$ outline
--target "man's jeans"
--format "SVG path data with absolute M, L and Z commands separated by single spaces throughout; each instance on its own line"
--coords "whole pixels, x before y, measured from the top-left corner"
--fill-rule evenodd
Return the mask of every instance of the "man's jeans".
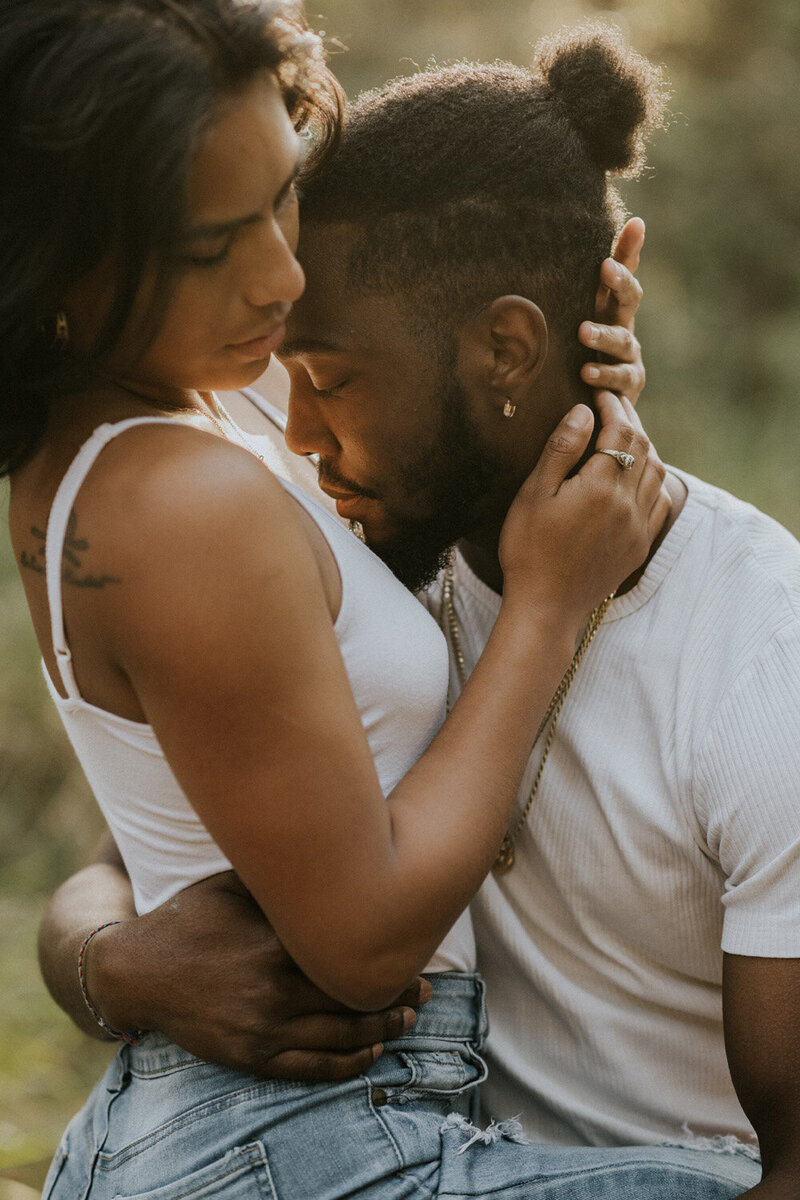
M 758 1182 L 761 1166 L 744 1154 L 667 1147 L 595 1148 L 525 1145 L 513 1120 L 481 1131 L 470 1122 L 471 1100 L 487 1069 L 479 1053 L 486 1028 L 482 982 L 469 975 L 436 976 L 434 998 L 420 1010 L 415 1027 L 402 1039 L 392 1043 L 367 1075 L 340 1084 L 310 1085 L 261 1080 L 200 1061 L 157 1034 L 148 1035 L 138 1047 L 123 1046 L 88 1101 L 65 1133 L 45 1185 L 44 1200 L 211 1200 L 337 1200 L 357 1196 L 369 1200 L 478 1200 L 730 1200 Z

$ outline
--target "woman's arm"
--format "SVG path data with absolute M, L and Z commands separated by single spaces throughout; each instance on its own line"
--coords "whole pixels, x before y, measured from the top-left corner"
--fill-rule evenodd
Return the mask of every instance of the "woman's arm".
M 587 409 L 572 428 L 563 423 L 516 505 L 505 547 L 507 586 L 501 615 L 481 663 L 441 734 L 385 803 L 334 634 L 317 566 L 291 500 L 253 457 L 235 447 L 186 436 L 186 464 L 151 456 L 126 494 L 126 507 L 93 543 L 123 583 L 106 593 L 103 623 L 111 652 L 131 681 L 181 786 L 300 967 L 333 997 L 358 1008 L 379 1008 L 401 992 L 423 965 L 479 885 L 499 845 L 539 721 L 572 653 L 576 632 L 586 612 L 645 556 L 660 510 L 658 469 L 641 470 L 648 444 L 618 406 L 606 435 L 612 446 L 632 444 L 639 462 L 625 488 L 614 460 L 596 455 L 573 480 L 563 480 L 584 451 L 592 428 Z M 540 564 L 557 564 L 546 582 Z
M 330 1009 L 333 1002 L 315 989 L 280 949 L 273 931 L 255 905 L 236 905 L 222 876 L 202 881 L 144 918 L 136 918 L 131 885 L 110 837 L 92 865 L 66 882 L 53 896 L 42 924 L 39 943 L 42 972 L 53 997 L 79 1026 L 95 1036 L 104 1036 L 86 1009 L 77 981 L 76 960 L 80 943 L 90 930 L 116 917 L 129 917 L 96 937 L 86 957 L 89 993 L 112 1027 L 158 1029 L 198 1056 L 255 1073 L 310 1081 L 341 1078 L 361 1072 L 373 1045 L 398 1035 L 398 1023 L 410 1015 L 407 1006 L 421 1003 L 420 981 L 387 1012 L 365 1016 Z M 612 258 L 603 263 L 593 323 L 583 322 L 578 333 L 582 342 L 603 354 L 599 386 L 625 395 L 635 404 L 646 379 L 638 342 L 630 340 L 642 291 L 634 277 L 644 238 L 644 224 L 636 218 L 625 225 Z M 224 973 L 210 972 L 208 947 L 213 960 L 225 959 Z

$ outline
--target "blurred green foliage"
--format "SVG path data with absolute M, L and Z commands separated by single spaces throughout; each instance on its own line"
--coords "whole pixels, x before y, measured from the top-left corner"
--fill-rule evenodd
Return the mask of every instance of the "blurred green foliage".
M 527 62 L 539 35 L 589 16 L 607 17 L 621 26 L 637 48 L 664 64 L 675 88 L 670 129 L 655 138 L 645 178 L 623 188 L 629 207 L 648 222 L 648 238 L 640 274 L 646 293 L 638 328 L 645 350 L 649 381 L 641 412 L 662 456 L 754 502 L 800 535 L 800 419 L 795 398 L 800 362 L 800 6 L 789 0 L 532 0 L 327 0 L 325 15 L 311 21 L 349 48 L 334 57 L 335 68 L 351 94 L 427 63 L 467 57 Z M 70 1112 L 79 1105 L 108 1051 L 81 1038 L 47 999 L 35 966 L 35 927 L 47 893 L 88 855 L 102 825 L 50 705 L 5 534 L 0 549 L 0 882 L 3 1026 L 0 1041 L 0 1168 L 45 1157 Z M 26 1189 L 0 1180 L 0 1200 L 16 1200 Z

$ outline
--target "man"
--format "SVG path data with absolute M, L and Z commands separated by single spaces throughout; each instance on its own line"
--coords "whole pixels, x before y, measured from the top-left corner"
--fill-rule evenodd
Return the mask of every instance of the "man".
M 800 842 L 795 795 L 800 741 L 800 549 L 775 523 L 706 484 L 676 472 L 669 477 L 673 512 L 644 569 L 623 588 L 567 687 L 554 731 L 534 753 L 499 865 L 473 906 L 481 969 L 488 981 L 493 1027 L 485 1105 L 497 1117 L 520 1110 L 534 1139 L 601 1144 L 686 1140 L 714 1151 L 753 1156 L 751 1121 L 764 1157 L 764 1180 L 748 1193 L 763 1198 L 795 1195 L 800 1174 L 800 1054 L 796 1030 L 800 999 Z M 281 352 L 293 382 L 287 443 L 296 453 L 319 455 L 320 483 L 406 582 L 417 585 L 434 576 L 449 545 L 460 538 L 453 574 L 433 583 L 426 598 L 450 634 L 454 693 L 484 643 L 499 606 L 498 534 L 507 505 L 559 416 L 579 397 L 569 333 L 583 310 L 603 238 L 610 239 L 612 198 L 600 223 L 584 213 L 572 180 L 539 149 L 532 189 L 519 122 L 495 103 L 509 91 L 507 76 L 461 68 L 390 89 L 359 107 L 332 168 L 306 191 L 302 248 L 309 283 Z M 303 1074 L 300 1046 L 348 1052 L 347 1069 L 360 1069 L 408 1013 L 344 1020 L 285 964 L 245 895 L 218 880 L 213 908 L 202 884 L 181 896 L 173 912 L 128 923 L 119 937 L 96 938 L 88 974 L 89 991 L 111 1024 L 154 1026 L 213 1059 L 232 1024 L 227 1055 L 267 1074 Z M 48 976 L 58 980 L 90 920 L 131 916 L 117 868 L 110 864 L 66 886 L 44 932 Z M 297 1021 L 298 1040 L 286 1042 L 268 1062 L 234 1048 L 238 1029 L 226 980 L 263 985 Z M 210 930 L 219 960 L 202 964 L 202 1003 L 173 981 L 168 958 L 181 969 Z M 95 890 L 106 877 L 115 897 L 100 903 Z M 208 1010 L 196 1037 L 186 1028 Z

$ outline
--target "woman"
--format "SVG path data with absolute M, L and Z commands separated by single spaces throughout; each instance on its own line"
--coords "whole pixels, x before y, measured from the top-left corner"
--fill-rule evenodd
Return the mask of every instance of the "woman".
M 4 116 L 2 355 L 4 396 L 0 459 L 11 480 L 11 530 L 51 692 L 128 864 L 141 912 L 190 883 L 233 864 L 299 964 L 314 981 L 347 1004 L 369 1008 L 393 998 L 420 969 L 462 971 L 471 965 L 468 922 L 456 920 L 492 863 L 540 718 L 570 660 L 585 614 L 641 561 L 667 513 L 660 465 L 618 401 L 605 404 L 601 448 L 632 442 L 635 462 L 620 488 L 617 462 L 597 454 L 567 483 L 552 454 L 521 491 L 503 533 L 503 615 L 477 671 L 440 735 L 448 672 L 444 647 L 434 624 L 373 556 L 311 502 L 270 474 L 221 408 L 212 389 L 241 387 L 263 372 L 304 281 L 296 259 L 296 176 L 303 160 L 296 131 L 316 116 L 331 130 L 336 96 L 313 39 L 292 8 L 231 0 L 15 0 L 0 15 Z M 410 1051 L 384 1057 L 368 1077 L 329 1089 L 271 1085 L 200 1062 L 155 1035 L 127 1044 L 65 1138 L 45 1189 L 48 1196 L 406 1195 L 418 1187 L 396 1171 L 400 1160 L 436 1187 L 458 1158 L 458 1120 L 442 1121 L 481 1076 L 479 984 L 464 973 L 443 975 Z M 494 1189 L 564 1186 L 564 1171 L 542 1175 L 542 1155 L 507 1142 L 491 1161 Z M 589 413 L 579 407 L 557 431 L 576 466 L 592 433 Z M 630 1164 L 605 1173 L 591 1194 L 616 1194 L 617 1178 L 650 1169 L 660 1152 L 631 1151 Z M 407 1087 L 394 1128 L 376 1116 L 376 1084 Z M 578 1152 L 577 1178 L 602 1161 L 602 1152 Z

